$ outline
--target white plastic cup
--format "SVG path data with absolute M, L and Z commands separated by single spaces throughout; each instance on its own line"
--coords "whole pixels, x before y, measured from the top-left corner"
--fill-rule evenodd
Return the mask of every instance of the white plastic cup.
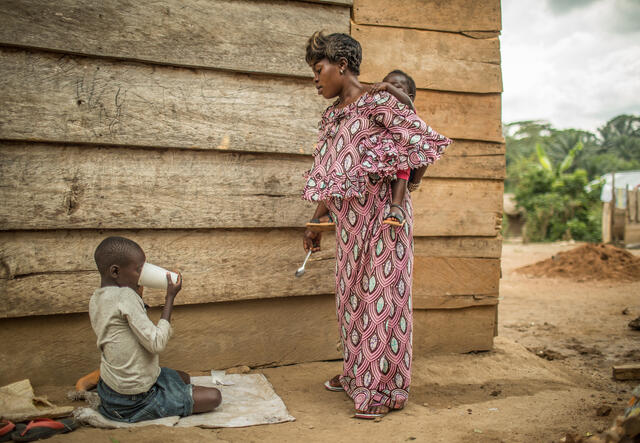
M 174 284 L 178 282 L 178 274 L 169 271 L 161 267 L 145 262 L 142 269 L 139 281 L 139 285 L 150 288 L 163 289 L 167 289 L 167 279 L 166 275 L 168 271 Z

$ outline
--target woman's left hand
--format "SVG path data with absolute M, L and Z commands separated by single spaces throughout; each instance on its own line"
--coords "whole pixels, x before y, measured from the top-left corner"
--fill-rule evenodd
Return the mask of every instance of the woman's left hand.
M 419 188 L 420 184 L 420 182 L 409 182 L 407 186 L 407 187 L 410 192 L 414 192 L 415 191 Z

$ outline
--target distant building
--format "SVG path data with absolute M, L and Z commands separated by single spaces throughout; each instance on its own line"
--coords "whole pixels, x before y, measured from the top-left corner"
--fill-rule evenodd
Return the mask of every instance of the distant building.
M 588 187 L 604 181 L 604 185 L 601 194 L 601 199 L 603 203 L 602 222 L 602 241 L 606 243 L 614 242 L 620 242 L 627 245 L 640 243 L 640 218 L 638 201 L 640 192 L 640 171 L 627 171 L 623 172 L 609 173 L 591 182 Z

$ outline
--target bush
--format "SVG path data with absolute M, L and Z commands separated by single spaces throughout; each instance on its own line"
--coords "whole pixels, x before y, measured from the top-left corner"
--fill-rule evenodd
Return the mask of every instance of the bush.
M 538 165 L 531 163 L 516 187 L 515 197 L 518 205 L 526 211 L 523 241 L 552 241 L 573 239 L 583 241 L 599 241 L 601 234 L 601 206 L 599 198 L 601 186 L 597 186 L 589 192 L 584 189 L 588 182 L 586 171 L 579 169 L 570 174 L 556 174 L 543 168 Z

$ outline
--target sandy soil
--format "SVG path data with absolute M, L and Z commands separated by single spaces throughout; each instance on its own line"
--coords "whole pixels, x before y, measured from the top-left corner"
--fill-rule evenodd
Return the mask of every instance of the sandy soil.
M 276 441 L 326 441 L 533 442 L 560 441 L 567 433 L 583 436 L 606 429 L 623 407 L 636 383 L 612 381 L 611 365 L 640 361 L 640 332 L 630 330 L 626 324 L 640 314 L 640 282 L 622 283 L 611 281 L 582 282 L 570 280 L 526 277 L 513 271 L 520 266 L 548 258 L 556 252 L 573 248 L 572 244 L 541 244 L 527 245 L 504 243 L 503 252 L 499 334 L 492 352 L 458 355 L 416 356 L 414 360 L 411 401 L 403 411 L 395 412 L 377 422 L 352 419 L 352 404 L 344 394 L 325 391 L 321 384 L 340 369 L 341 362 L 323 362 L 266 369 L 262 370 L 298 421 L 290 423 L 238 429 L 184 429 L 157 427 L 129 430 L 102 430 L 83 428 L 69 434 L 56 437 L 52 441 L 93 442 Z M 36 386 L 36 392 L 46 394 L 57 403 L 64 403 L 63 394 L 68 387 Z M 612 411 L 606 416 L 599 416 L 597 410 L 609 406 Z

